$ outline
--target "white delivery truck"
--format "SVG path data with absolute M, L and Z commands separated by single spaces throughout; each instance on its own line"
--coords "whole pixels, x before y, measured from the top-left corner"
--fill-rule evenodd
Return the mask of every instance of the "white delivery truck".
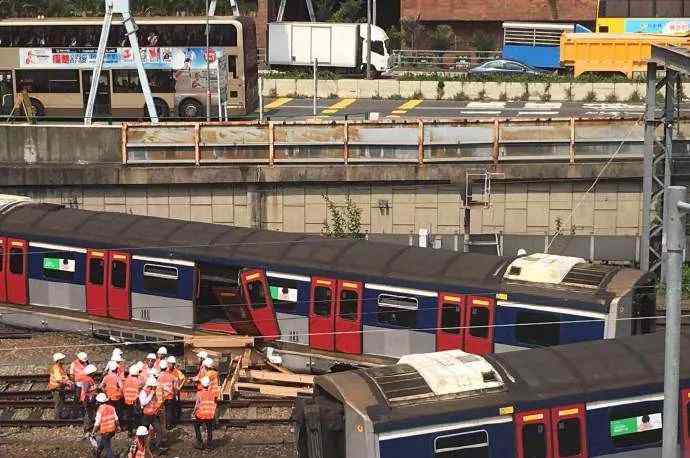
M 272 68 L 289 67 L 311 67 L 315 58 L 318 59 L 318 66 L 348 72 L 365 72 L 367 57 L 367 24 L 351 23 L 286 22 L 285 22 L 269 23 L 268 50 L 268 63 Z M 372 44 L 371 61 L 372 69 L 379 73 L 384 73 L 390 70 L 390 61 L 388 36 L 382 28 L 371 25 L 371 40 Z

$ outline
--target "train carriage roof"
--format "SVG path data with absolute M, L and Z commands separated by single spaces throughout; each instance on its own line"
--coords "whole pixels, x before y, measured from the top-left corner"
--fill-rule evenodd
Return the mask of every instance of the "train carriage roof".
M 497 416 L 501 407 L 514 406 L 516 410 L 528 410 L 553 405 L 562 405 L 587 401 L 603 401 L 638 395 L 644 392 L 657 393 L 663 392 L 664 368 L 664 333 L 659 333 L 608 340 L 593 341 L 567 345 L 490 355 L 485 358 L 494 368 L 503 384 L 503 389 L 482 390 L 476 390 L 468 394 L 429 396 L 427 392 L 433 391 L 433 383 L 426 389 L 420 388 L 419 375 L 428 378 L 425 367 L 412 371 L 406 359 L 391 368 L 376 368 L 325 375 L 316 377 L 317 393 L 323 390 L 358 411 L 367 413 L 377 432 L 391 431 L 430 424 L 446 423 L 476 418 Z M 392 396 L 390 386 L 394 386 L 399 396 L 400 385 L 391 377 L 402 372 L 406 380 L 416 380 L 415 390 L 406 402 Z M 681 374 L 682 386 L 690 386 L 690 354 L 681 351 Z M 681 348 L 690 348 L 690 335 L 682 334 Z M 428 356 L 431 362 L 440 354 L 452 352 L 442 352 L 436 354 L 414 356 L 418 358 Z
M 516 258 L 472 253 L 462 253 L 359 240 L 325 238 L 318 235 L 296 234 L 111 212 L 97 212 L 68 208 L 59 205 L 23 202 L 0 214 L 0 230 L 3 234 L 98 249 L 117 248 L 138 254 L 224 264 L 242 263 L 248 266 L 308 274 L 344 276 L 374 281 L 384 279 L 394 283 L 414 282 L 417 287 L 440 291 L 446 288 L 451 291 L 459 287 L 491 292 L 510 291 L 520 295 L 536 294 L 551 302 L 557 298 L 565 305 L 606 312 L 609 295 L 605 285 L 620 268 L 604 266 L 611 275 L 600 276 L 601 284 L 592 286 L 567 284 L 549 285 L 532 282 L 504 281 L 503 274 Z M 631 278 L 622 283 L 632 285 L 637 278 Z

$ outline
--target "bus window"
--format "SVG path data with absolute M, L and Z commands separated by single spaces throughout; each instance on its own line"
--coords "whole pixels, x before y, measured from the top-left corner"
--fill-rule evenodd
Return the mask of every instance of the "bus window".
M 113 70 L 113 93 L 141 93 L 141 89 L 139 77 L 137 70 Z M 152 92 L 157 93 L 170 93 L 174 92 L 174 81 L 172 71 L 168 70 L 147 70 L 147 74 Z
M 228 64 L 228 74 L 230 78 L 236 78 L 237 70 L 237 56 L 233 55 L 229 55 L 227 60 Z
M 235 26 L 231 24 L 221 24 L 217 25 L 215 24 L 211 26 L 210 33 L 211 46 L 232 47 L 237 46 L 237 30 Z
M 16 70 L 17 90 L 21 91 L 25 89 L 30 93 L 79 93 L 80 91 L 78 72 L 75 70 Z

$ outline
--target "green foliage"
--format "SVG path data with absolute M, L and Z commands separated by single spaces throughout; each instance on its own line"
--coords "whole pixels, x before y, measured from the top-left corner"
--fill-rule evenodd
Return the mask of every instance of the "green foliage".
M 459 91 L 461 92 L 457 93 L 453 96 L 453 100 L 456 101 L 467 101 L 470 99 L 464 91 Z
M 588 103 L 594 102 L 597 100 L 597 96 L 595 92 L 593 91 L 589 91 L 585 96 L 582 101 L 585 102 L 590 102 Z
M 399 94 L 393 94 L 388 97 L 389 100 L 402 100 L 402 96 Z
M 325 221 L 322 230 L 322 235 L 333 238 L 351 238 L 360 239 L 364 238 L 361 228 L 361 218 L 362 210 L 351 200 L 350 196 L 346 197 L 345 208 L 339 208 L 326 194 L 322 194 L 323 199 L 326 201 L 327 207 L 330 217 L 330 221 Z
M 507 93 L 504 91 L 499 94 L 499 101 L 507 101 L 508 99 Z
M 414 92 L 411 98 L 414 99 L 422 99 L 424 98 L 422 92 L 419 90 L 418 90 Z
M 366 22 L 366 0 L 341 0 L 339 3 L 339 7 L 334 12 L 328 20 L 332 22 L 353 23 Z
M 493 51 L 497 49 L 497 44 L 494 38 L 490 35 L 485 33 L 479 32 L 475 32 L 472 38 L 472 45 L 476 50 L 481 52 L 486 51 Z
M 636 90 L 625 100 L 629 103 L 638 103 L 642 102 L 643 99 L 640 94 L 638 90 Z
M 455 34 L 451 26 L 447 25 L 439 25 L 432 29 L 430 34 L 431 46 L 433 50 L 447 50 L 454 47 L 455 41 Z
M 444 96 L 445 90 L 445 84 L 443 80 L 439 80 L 437 84 L 437 90 L 436 88 L 437 93 L 436 96 L 437 100 L 442 100 Z
M 605 98 L 605 102 L 610 103 L 615 103 L 619 101 L 617 95 L 614 93 L 609 93 Z

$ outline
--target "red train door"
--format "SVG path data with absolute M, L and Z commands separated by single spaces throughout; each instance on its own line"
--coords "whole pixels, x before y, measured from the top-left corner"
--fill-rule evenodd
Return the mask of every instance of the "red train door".
M 464 345 L 464 335 L 466 330 L 464 329 L 465 307 L 465 297 L 454 294 L 440 293 L 438 297 L 437 323 L 436 342 L 436 351 L 450 350 L 455 349 L 463 349 Z
M 8 302 L 14 304 L 24 305 L 28 304 L 28 289 L 27 272 L 28 268 L 27 261 L 27 242 L 19 239 L 10 239 L 6 239 L 7 249 L 7 261 L 5 274 L 6 282 L 6 293 Z
M 337 284 L 336 280 L 312 277 L 309 313 L 309 344 L 312 348 L 330 351 L 335 351 L 334 327 L 335 303 Z
M 240 274 L 240 278 L 242 285 L 246 302 L 249 312 L 256 327 L 265 340 L 275 340 L 280 336 L 280 332 L 277 321 L 272 300 L 267 284 L 265 273 L 263 270 L 245 270 Z
M 6 240 L 4 237 L 0 237 L 0 303 L 7 302 L 6 285 L 5 270 L 6 272 L 5 264 L 5 260 L 7 256 L 6 247 Z
M 335 350 L 339 352 L 353 354 L 362 354 L 362 301 L 363 287 L 361 282 L 338 281 L 338 291 L 335 318 Z
M 552 408 L 550 417 L 552 430 L 553 458 L 585 458 L 589 456 L 588 453 L 586 437 L 586 425 L 585 406 L 582 404 Z
M 690 458 L 690 389 L 681 390 L 681 416 L 682 422 L 681 439 L 683 450 L 683 458 Z
M 495 303 L 494 298 L 473 296 L 469 296 L 467 301 L 465 317 L 465 324 L 468 328 L 464 334 L 464 350 L 467 352 L 482 355 L 493 351 L 494 326 L 495 318 Z
M 131 316 L 130 298 L 131 296 L 130 254 L 111 252 L 109 254 L 107 274 L 108 282 L 108 291 L 107 295 L 108 301 L 108 315 L 113 318 L 124 320 L 130 320 Z
M 534 411 L 520 412 L 515 415 L 515 431 L 517 458 L 529 458 L 534 457 L 553 458 L 552 452 L 550 414 L 548 410 L 536 410 Z
M 108 256 L 107 252 L 89 250 L 87 253 L 86 276 L 86 310 L 90 315 L 108 317 L 108 286 L 107 272 Z

